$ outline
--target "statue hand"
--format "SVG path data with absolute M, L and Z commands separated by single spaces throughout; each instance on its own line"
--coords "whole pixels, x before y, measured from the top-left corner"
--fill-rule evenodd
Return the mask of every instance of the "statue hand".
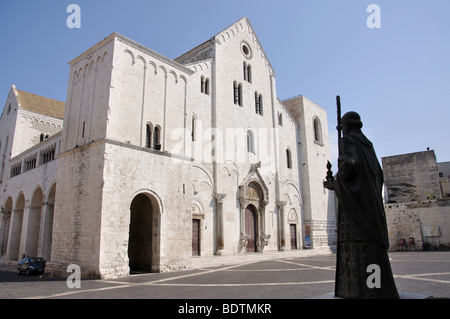
M 335 184 L 334 178 L 330 179 L 331 178 L 327 178 L 327 180 L 323 182 L 324 189 L 325 188 L 331 190 L 333 190 L 334 192 Z

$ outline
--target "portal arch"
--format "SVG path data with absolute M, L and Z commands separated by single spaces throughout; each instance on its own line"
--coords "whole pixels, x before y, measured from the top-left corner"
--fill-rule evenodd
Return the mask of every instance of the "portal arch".
M 129 242 L 128 243 L 128 254 L 130 273 L 137 272 L 155 272 L 159 270 L 160 243 L 160 207 L 157 198 L 148 192 L 144 192 L 136 195 L 131 202 L 130 207 Z

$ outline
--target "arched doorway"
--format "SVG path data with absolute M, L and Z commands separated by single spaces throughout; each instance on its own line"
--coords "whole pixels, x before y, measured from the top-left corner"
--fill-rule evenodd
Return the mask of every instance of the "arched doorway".
M 25 253 L 30 256 L 38 256 L 38 248 L 40 228 L 41 216 L 43 200 L 43 194 L 42 189 L 38 187 L 34 192 L 32 197 L 31 204 L 28 210 L 29 212 L 28 217 L 27 232 L 25 241 L 24 252 Z
M 130 223 L 129 230 L 128 253 L 130 272 L 151 272 L 156 264 L 157 247 L 156 238 L 159 214 L 158 207 L 154 199 L 151 195 L 143 194 L 138 194 L 133 200 L 130 207 Z
M 1 227 L 0 250 L 0 256 L 1 256 L 5 255 L 7 251 L 8 239 L 10 227 L 11 217 L 11 213 L 13 205 L 12 197 L 8 197 L 7 201 L 6 199 L 5 207 L 1 221 L 2 223 Z
M 257 250 L 257 244 L 256 246 L 257 238 L 257 228 L 258 230 L 257 215 L 255 209 L 252 205 L 248 205 L 245 210 L 245 233 L 247 237 L 246 253 L 247 252 L 256 252 Z
M 239 187 L 240 219 L 240 249 L 246 252 L 263 252 L 265 246 L 269 244 L 271 236 L 265 233 L 265 212 L 268 202 L 269 194 L 268 189 L 261 177 L 258 171 L 261 163 L 258 163 L 251 166 L 251 169 L 248 175 Z M 253 239 L 254 238 L 255 244 L 253 244 Z
M 23 217 L 25 204 L 25 198 L 22 192 L 18 197 L 12 214 L 10 228 L 10 234 L 8 244 L 7 255 L 9 260 L 17 261 L 21 255 L 19 254 L 20 250 L 20 244 L 21 238 Z
M 45 204 L 45 210 L 43 211 L 43 215 L 44 221 L 40 224 L 44 227 L 40 234 L 41 238 L 40 241 L 42 244 L 40 248 L 41 252 L 40 256 L 47 260 L 50 260 L 51 254 L 52 241 L 53 223 L 54 208 L 56 191 L 56 182 L 51 187 L 48 194 L 47 201 Z

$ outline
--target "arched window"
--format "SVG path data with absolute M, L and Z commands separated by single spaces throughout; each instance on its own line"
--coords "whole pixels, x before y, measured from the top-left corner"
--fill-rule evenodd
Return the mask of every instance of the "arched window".
M 258 92 L 255 92 L 255 110 L 256 114 L 263 115 L 263 101 L 262 94 L 258 94 Z
M 238 105 L 239 101 L 239 90 L 238 85 L 236 81 L 234 81 L 233 84 L 233 92 L 234 104 Z
M 250 64 L 247 64 L 244 60 L 243 65 L 243 70 L 244 80 L 250 83 L 252 82 L 252 68 Z
M 286 156 L 287 164 L 287 168 L 291 169 L 292 167 L 292 160 L 291 153 L 289 149 L 286 149 Z
M 192 125 L 191 131 L 191 135 L 192 141 L 195 141 L 196 139 L 196 119 L 194 115 L 192 117 L 192 121 L 191 125 Z
M 314 137 L 314 141 L 319 144 L 322 144 L 322 132 L 321 125 L 320 121 L 318 117 L 315 117 L 313 121 Z
M 242 106 L 243 106 L 243 100 L 242 89 L 242 85 L 240 82 L 238 86 L 239 96 L 239 105 Z
M 209 78 L 204 79 L 206 78 L 203 76 L 201 76 L 201 92 L 207 95 L 209 95 L 209 84 L 210 82 Z
M 251 153 L 255 153 L 254 144 L 254 138 L 253 134 L 249 129 L 247 132 L 247 152 Z
M 82 128 L 82 138 L 86 137 L 85 136 L 85 124 L 86 124 L 84 120 Z
M 161 150 L 160 137 L 161 132 L 161 128 L 157 125 L 156 127 L 155 125 L 153 136 L 153 148 L 156 150 Z
M 206 78 L 205 83 L 205 89 L 204 93 L 207 95 L 209 95 L 210 89 L 209 90 L 210 82 L 209 78 Z
M 278 125 L 283 126 L 283 119 L 282 114 L 280 111 L 278 114 Z
M 145 147 L 147 148 L 151 148 L 151 144 L 152 138 L 151 139 L 152 131 L 152 125 L 151 123 L 147 123 L 146 128 L 146 138 Z
M 238 84 L 235 80 L 233 83 L 233 90 L 234 100 L 234 104 L 241 106 L 243 106 L 242 91 L 242 84 L 240 83 Z
M 204 76 L 201 76 L 201 93 L 205 93 L 205 80 Z

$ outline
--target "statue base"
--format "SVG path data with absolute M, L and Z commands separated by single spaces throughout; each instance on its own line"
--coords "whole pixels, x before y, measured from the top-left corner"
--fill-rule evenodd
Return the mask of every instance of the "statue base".
M 399 293 L 400 299 L 433 299 L 433 297 L 432 295 L 428 295 L 409 293 Z M 308 299 L 346 299 L 341 297 L 336 297 L 334 294 L 334 292 L 330 292 L 328 293 L 310 298 Z

